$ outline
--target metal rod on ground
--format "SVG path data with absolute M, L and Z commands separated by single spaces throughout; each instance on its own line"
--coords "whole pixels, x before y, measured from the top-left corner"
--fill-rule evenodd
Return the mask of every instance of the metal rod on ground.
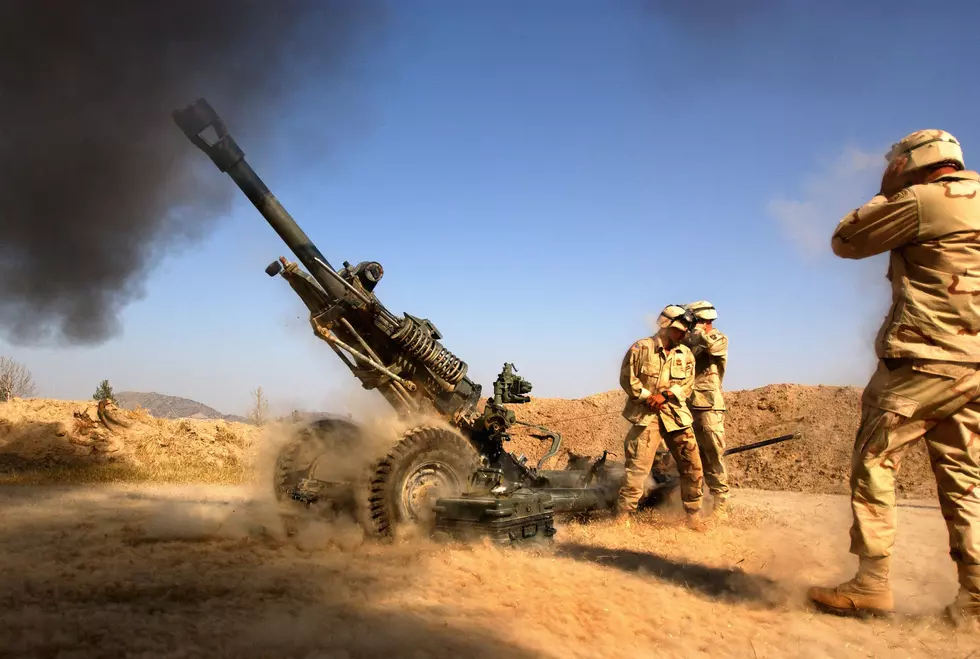
M 778 437 L 728 449 L 724 453 L 725 456 L 751 450 L 765 446 L 787 441 L 801 437 L 801 433 L 797 432 L 790 434 Z

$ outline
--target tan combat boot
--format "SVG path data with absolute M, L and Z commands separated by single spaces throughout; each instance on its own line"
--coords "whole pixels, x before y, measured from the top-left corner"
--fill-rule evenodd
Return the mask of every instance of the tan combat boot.
M 706 530 L 707 526 L 701 513 L 700 509 L 696 510 L 685 510 L 687 516 L 686 523 L 687 527 L 698 532 L 702 532 Z
M 613 520 L 613 524 L 618 527 L 621 527 L 628 530 L 633 524 L 633 513 L 624 510 L 620 510 L 615 513 Z
M 875 616 L 890 616 L 894 611 L 894 600 L 889 581 L 890 557 L 873 559 L 861 557 L 857 574 L 853 579 L 832 588 L 814 587 L 809 589 L 807 596 L 818 608 L 826 612 L 839 615 L 860 617 Z
M 728 510 L 729 510 L 727 497 L 721 496 L 723 497 L 715 497 L 711 515 L 711 516 L 720 521 L 724 521 L 728 519 Z
M 945 618 L 956 628 L 973 631 L 980 631 L 980 565 L 968 565 L 957 563 L 960 587 L 956 599 L 945 610 Z

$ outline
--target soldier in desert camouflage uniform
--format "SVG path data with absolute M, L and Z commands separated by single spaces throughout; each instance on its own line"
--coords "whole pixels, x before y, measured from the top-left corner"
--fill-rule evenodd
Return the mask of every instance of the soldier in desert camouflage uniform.
M 842 258 L 859 259 L 890 251 L 889 277 L 893 291 L 892 307 L 875 341 L 879 365 L 864 391 L 862 417 L 852 458 L 851 495 L 853 519 L 850 551 L 860 558 L 856 577 L 834 588 L 811 588 L 809 598 L 820 607 L 837 613 L 856 615 L 892 612 L 894 603 L 889 581 L 890 556 L 896 534 L 895 475 L 912 442 L 924 438 L 938 487 L 940 507 L 948 529 L 950 553 L 958 571 L 959 593 L 946 611 L 951 621 L 977 625 L 980 618 L 980 345 L 980 174 L 965 170 L 960 144 L 945 131 L 927 130 L 910 134 L 890 150 L 879 194 L 842 219 L 832 237 L 833 252 Z
M 717 311 L 709 301 L 698 301 L 685 306 L 694 313 L 698 321 L 695 330 L 688 334 L 685 343 L 696 357 L 695 380 L 689 404 L 694 417 L 694 429 L 704 470 L 705 481 L 714 498 L 712 514 L 721 519 L 727 518 L 727 506 L 729 491 L 727 472 L 724 460 L 725 443 L 724 416 L 726 408 L 722 390 L 722 383 L 727 362 L 728 346 L 728 337 L 712 325 L 717 318 Z
M 682 342 L 694 317 L 682 307 L 671 305 L 663 310 L 659 320 L 660 328 L 656 334 L 633 344 L 623 359 L 619 382 L 629 396 L 622 415 L 633 424 L 624 441 L 626 475 L 618 497 L 617 516 L 619 521 L 627 520 L 636 509 L 654 460 L 657 448 L 665 441 L 678 467 L 681 483 L 681 498 L 690 523 L 695 528 L 701 528 L 700 513 L 703 480 L 701 463 L 692 426 L 693 418 L 687 404 L 694 381 L 694 356 Z

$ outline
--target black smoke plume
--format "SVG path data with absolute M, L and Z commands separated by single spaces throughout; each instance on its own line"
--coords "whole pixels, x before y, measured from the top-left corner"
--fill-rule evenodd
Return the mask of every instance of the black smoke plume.
M 329 93 L 331 82 L 344 73 L 360 40 L 380 19 L 376 7 L 365 2 L 266 0 L 166 0 L 158 3 L 133 0 L 1 0 L 0 5 L 0 329 L 8 341 L 21 344 L 99 344 L 120 333 L 119 313 L 143 294 L 142 280 L 152 271 L 155 260 L 174 247 L 202 237 L 240 192 L 232 185 L 203 184 L 196 175 L 212 164 L 186 140 L 172 121 L 171 111 L 205 95 L 227 119 L 232 107 L 235 126 L 279 116 L 286 94 L 298 85 Z

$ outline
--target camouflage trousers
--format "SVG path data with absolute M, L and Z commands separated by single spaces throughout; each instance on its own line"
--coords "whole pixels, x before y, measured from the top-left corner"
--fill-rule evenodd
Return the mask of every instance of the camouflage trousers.
M 618 512 L 634 512 L 640 499 L 644 495 L 646 481 L 649 476 L 661 442 L 666 443 L 677 465 L 681 483 L 681 497 L 685 510 L 693 513 L 701 509 L 703 478 L 701 462 L 693 429 L 689 428 L 668 433 L 660 420 L 655 424 L 644 426 L 635 424 L 627 434 L 624 443 L 624 450 L 626 471 L 624 481 L 619 492 L 617 506 Z
M 704 410 L 692 409 L 694 417 L 694 430 L 703 467 L 705 481 L 712 494 L 718 499 L 726 499 L 729 492 L 727 471 L 724 460 L 724 453 L 726 449 L 724 434 L 724 411 L 718 410 Z
M 904 360 L 883 360 L 864 391 L 861 422 L 852 455 L 851 500 L 853 519 L 850 551 L 858 556 L 876 558 L 890 555 L 896 536 L 895 477 L 908 450 L 918 439 L 924 439 L 937 485 L 940 507 L 948 529 L 950 554 L 962 573 L 973 572 L 980 563 L 980 370 L 974 365 Z

